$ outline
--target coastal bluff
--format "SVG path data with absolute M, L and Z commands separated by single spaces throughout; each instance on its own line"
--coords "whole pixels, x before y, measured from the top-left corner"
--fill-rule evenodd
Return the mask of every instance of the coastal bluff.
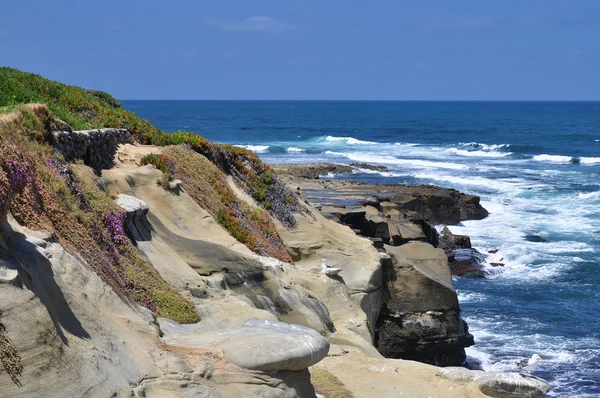
M 457 303 L 445 265 L 445 252 L 432 247 L 436 236 L 426 220 L 411 209 L 387 209 L 391 214 L 398 210 L 397 232 L 401 238 L 365 236 L 334 218 L 279 177 L 273 168 L 245 149 L 210 142 L 192 133 L 164 134 L 125 110 L 109 94 L 70 87 L 64 89 L 94 111 L 96 118 L 80 121 L 91 110 L 82 108 L 75 116 L 65 111 L 76 106 L 54 108 L 75 125 L 68 127 L 47 108 L 57 104 L 39 95 L 47 104 L 21 105 L 0 117 L 0 362 L 0 391 L 6 397 L 53 396 L 92 397 L 238 397 L 436 396 L 469 398 L 493 396 L 505 383 L 482 382 L 449 378 L 438 374 L 441 368 L 417 361 L 383 357 L 380 341 L 412 341 L 428 348 L 424 362 L 446 364 L 461 360 L 457 355 L 430 356 L 443 340 L 455 339 L 461 322 L 449 323 Z M 408 308 L 419 326 L 426 329 L 429 315 L 451 330 L 435 344 L 428 336 L 382 335 L 395 315 L 405 316 Z M 365 205 L 366 232 L 382 230 L 383 206 L 375 206 Z M 18 78 L 35 79 L 39 86 L 57 84 L 36 76 L 15 74 Z M 322 259 L 337 273 L 323 273 Z M 466 342 L 461 340 L 452 349 L 460 350 Z M 405 318 L 393 325 L 407 325 Z M 442 317 L 431 311 L 447 311 Z

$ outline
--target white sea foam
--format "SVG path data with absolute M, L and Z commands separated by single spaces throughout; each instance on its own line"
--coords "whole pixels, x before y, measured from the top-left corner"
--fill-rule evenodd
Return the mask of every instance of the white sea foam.
M 484 187 L 489 189 L 493 189 L 497 191 L 513 191 L 521 188 L 526 185 L 525 181 L 519 180 L 516 182 L 507 181 L 498 179 L 490 179 L 482 177 L 472 176 L 461 176 L 427 173 L 419 173 L 414 176 L 419 179 L 423 179 L 449 182 L 456 185 L 464 186 L 466 185 Z
M 585 164 L 595 164 L 600 163 L 600 157 L 581 157 L 580 159 L 580 163 Z
M 330 155 L 343 156 L 354 161 L 360 162 L 393 165 L 406 165 L 418 168 L 436 168 L 458 170 L 463 170 L 468 169 L 467 165 L 452 163 L 436 162 L 418 159 L 401 159 L 391 156 L 386 156 L 382 155 L 365 153 L 365 154 L 349 152 L 348 153 L 331 151 L 327 151 L 324 153 Z
M 457 295 L 458 297 L 459 303 L 464 303 L 481 302 L 486 300 L 486 296 L 482 293 L 468 292 L 457 291 Z
M 343 141 L 350 145 L 372 145 L 377 144 L 377 142 L 367 141 L 360 140 L 352 137 L 345 137 L 327 136 L 325 139 L 326 141 L 335 142 Z
M 595 199 L 600 199 L 600 191 L 595 191 L 597 192 L 583 193 L 579 193 L 578 196 L 579 199 L 589 200 L 590 199 L 594 200 Z
M 285 150 L 288 152 L 303 152 L 306 150 L 299 148 L 293 147 L 289 147 Z
M 256 153 L 263 153 L 268 151 L 269 147 L 269 145 L 233 145 L 235 146 L 247 149 L 252 151 Z
M 386 171 L 382 171 L 367 169 L 361 168 L 357 168 L 352 171 L 355 175 L 356 173 L 371 174 L 376 174 L 380 175 L 384 177 L 400 177 L 404 176 L 403 174 Z
M 513 153 L 509 152 L 501 152 L 491 151 L 477 150 L 471 151 L 460 149 L 454 148 L 450 148 L 446 150 L 449 153 L 461 156 L 472 157 L 494 157 L 494 158 L 510 156 Z
M 411 143 L 402 143 L 398 142 L 393 144 L 394 146 L 398 146 L 413 147 L 418 146 L 421 144 Z
M 543 162 L 568 163 L 572 161 L 572 157 L 568 156 L 556 155 L 550 155 L 544 154 L 542 155 L 537 155 L 533 157 L 533 160 Z

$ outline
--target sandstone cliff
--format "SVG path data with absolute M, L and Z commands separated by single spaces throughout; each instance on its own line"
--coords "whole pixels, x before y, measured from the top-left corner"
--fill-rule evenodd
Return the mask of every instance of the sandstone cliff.
M 0 390 L 3 396 L 230 397 L 234 396 L 301 397 L 353 395 L 359 397 L 394 393 L 410 396 L 484 397 L 475 381 L 455 381 L 439 376 L 435 367 L 415 362 L 383 358 L 372 344 L 386 292 L 394 288 L 414 298 L 423 279 L 415 278 L 415 284 L 390 286 L 383 277 L 385 262 L 371 241 L 355 234 L 349 227 L 330 221 L 292 192 L 251 152 L 214 144 L 190 134 L 166 135 L 129 114 L 106 94 L 65 87 L 65 103 L 51 105 L 75 127 L 59 120 L 45 105 L 18 105 L 0 116 L 0 361 Z M 35 76 L 13 74 L 1 69 L 25 88 L 57 84 Z M 427 267 L 411 254 L 403 253 L 405 262 L 421 275 L 431 277 Z M 337 276 L 324 275 L 319 266 L 321 258 L 340 270 Z M 443 295 L 453 290 L 441 276 L 436 290 Z M 48 100 L 43 93 L 26 97 Z M 64 133 L 77 138 L 66 143 Z M 87 132 L 104 127 L 116 129 Z M 86 132 L 74 131 L 83 124 Z M 72 98 L 86 99 L 67 103 Z

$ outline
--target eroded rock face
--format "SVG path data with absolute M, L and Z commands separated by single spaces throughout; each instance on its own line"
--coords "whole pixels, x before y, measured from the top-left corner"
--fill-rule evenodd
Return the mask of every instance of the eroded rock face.
M 453 286 L 450 271 L 447 264 L 447 257 L 443 251 L 423 242 L 411 242 L 398 247 L 387 246 L 386 251 L 396 258 L 396 262 L 386 281 L 388 300 L 384 305 L 377 324 L 376 345 L 380 353 L 387 357 L 417 360 L 439 366 L 459 365 L 467 358 L 463 348 L 474 344 L 473 336 L 469 334 L 466 323 L 461 319 L 456 292 Z

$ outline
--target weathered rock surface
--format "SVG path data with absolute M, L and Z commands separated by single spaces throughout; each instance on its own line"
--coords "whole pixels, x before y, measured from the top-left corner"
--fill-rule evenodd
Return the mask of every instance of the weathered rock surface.
M 357 168 L 371 170 L 376 171 L 385 172 L 389 171 L 388 167 L 381 165 L 373 165 L 365 163 L 350 163 L 350 166 Z
M 467 249 L 455 249 L 452 253 L 452 258 L 449 264 L 452 274 L 458 276 L 481 277 L 485 277 L 488 273 L 485 269 L 484 265 L 485 261 L 485 255 L 484 255 L 475 249 L 471 248 Z
M 474 344 L 473 337 L 468 332 L 467 326 L 461 318 L 456 294 L 447 263 L 447 258 L 443 251 L 423 242 L 411 242 L 398 247 L 386 246 L 386 251 L 394 257 L 396 261 L 390 279 L 386 283 L 389 298 L 383 307 L 377 324 L 376 345 L 378 349 L 384 356 L 394 358 L 412 359 L 441 366 L 460 365 L 466 358 L 464 347 Z
M 502 398 L 529 398 L 540 397 L 549 392 L 550 388 L 549 383 L 541 379 L 534 376 L 521 373 L 512 373 L 490 372 L 477 379 L 481 392 L 491 397 Z
M 419 191 L 413 193 L 409 195 L 405 194 L 390 197 L 390 201 L 396 203 L 401 204 L 402 208 L 418 212 L 432 225 L 443 224 L 456 224 L 462 221 L 469 220 L 479 220 L 485 218 L 489 213 L 480 204 L 479 196 L 467 195 L 453 189 L 447 189 L 431 186 L 421 186 Z
M 352 172 L 352 167 L 344 165 L 321 163 L 306 163 L 299 167 L 285 167 L 288 165 L 275 166 L 278 175 L 283 176 L 306 179 L 319 179 L 320 176 L 326 175 L 329 173 L 339 174 Z
M 315 364 L 325 357 L 329 350 L 329 342 L 317 332 L 310 328 L 298 325 L 292 325 L 281 322 L 254 318 L 246 321 L 237 327 L 231 327 L 208 333 L 196 334 L 185 330 L 186 327 L 172 328 L 172 333 L 165 334 L 164 341 L 171 346 L 210 350 L 222 350 L 224 360 L 246 369 L 276 372 L 281 371 L 297 371 L 305 369 Z
M 82 159 L 85 164 L 97 170 L 113 167 L 113 159 L 119 145 L 125 143 L 131 142 L 132 138 L 131 134 L 127 130 L 121 129 L 107 128 L 105 129 L 78 131 L 57 131 L 53 132 L 54 147 L 57 151 L 61 152 L 67 161 L 71 161 L 77 159 Z
M 315 369 L 323 369 L 336 376 L 341 382 L 346 390 L 350 391 L 353 397 L 360 398 L 383 397 L 403 397 L 476 398 L 483 398 L 487 397 L 479 390 L 477 381 L 456 381 L 438 376 L 437 373 L 439 368 L 418 362 L 368 356 L 352 347 L 332 345 L 330 352 L 326 358 L 311 368 L 311 372 Z M 332 397 L 344 396 L 331 394 Z M 319 386 L 315 384 L 317 391 Z
M 430 225 L 446 224 L 451 225 L 466 220 L 477 220 L 485 218 L 489 213 L 482 207 L 478 196 L 467 195 L 455 190 L 428 185 L 414 186 L 383 184 L 371 184 L 348 180 L 315 180 L 315 175 L 331 173 L 348 173 L 352 169 L 348 166 L 321 164 L 282 164 L 273 166 L 278 173 L 289 185 L 294 191 L 298 186 L 311 203 L 319 203 L 325 206 L 338 206 L 343 205 L 350 208 L 359 207 L 366 194 L 376 196 L 382 203 L 390 202 L 390 206 L 395 206 L 398 210 L 411 211 L 420 214 Z
M 480 390 L 489 397 L 504 398 L 532 398 L 544 396 L 550 389 L 549 383 L 542 379 L 528 374 L 511 372 L 487 372 L 470 370 L 459 367 L 447 367 L 439 370 L 438 375 L 449 380 L 461 382 L 477 382 Z
M 325 357 L 329 349 L 329 342 L 317 332 L 312 329 L 302 326 L 273 321 L 254 319 L 250 319 L 242 324 L 239 333 L 230 337 L 228 341 L 221 345 L 225 359 L 241 367 L 254 370 L 273 371 L 289 370 L 294 371 L 305 369 L 315 364 Z

